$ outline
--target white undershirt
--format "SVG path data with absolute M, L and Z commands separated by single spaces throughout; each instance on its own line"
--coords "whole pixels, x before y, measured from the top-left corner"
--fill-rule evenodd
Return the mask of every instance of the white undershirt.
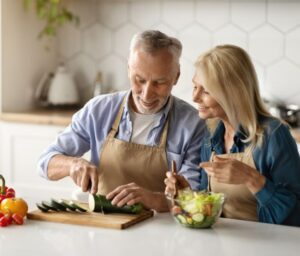
M 145 145 L 146 144 L 149 133 L 157 123 L 158 123 L 161 116 L 161 111 L 157 113 L 148 115 L 144 114 L 141 114 L 137 113 L 130 109 L 130 111 L 129 111 L 132 123 L 132 134 L 131 139 L 130 141 L 134 143 L 141 144 Z

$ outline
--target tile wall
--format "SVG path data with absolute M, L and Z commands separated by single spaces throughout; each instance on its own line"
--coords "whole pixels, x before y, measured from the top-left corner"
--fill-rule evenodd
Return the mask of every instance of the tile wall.
M 61 30 L 58 38 L 59 60 L 65 62 L 74 75 L 83 96 L 82 100 L 86 101 L 90 96 L 92 85 L 98 71 L 103 72 L 103 82 L 107 90 L 121 90 L 129 88 L 127 76 L 127 60 L 129 41 L 133 34 L 145 29 L 158 29 L 170 35 L 178 37 L 183 42 L 183 56 L 181 61 L 182 73 L 180 80 L 174 90 L 175 95 L 191 102 L 191 94 L 192 88 L 191 79 L 194 71 L 193 62 L 200 53 L 218 44 L 230 43 L 239 45 L 249 52 L 255 64 L 259 79 L 262 93 L 265 98 L 291 103 L 300 104 L 300 1 L 284 0 L 255 0 L 234 0 L 202 1 L 179 0 L 175 1 L 159 0 L 138 0 L 134 1 L 120 0 L 72 0 L 68 2 L 70 8 L 80 16 L 81 21 L 79 29 L 69 25 Z

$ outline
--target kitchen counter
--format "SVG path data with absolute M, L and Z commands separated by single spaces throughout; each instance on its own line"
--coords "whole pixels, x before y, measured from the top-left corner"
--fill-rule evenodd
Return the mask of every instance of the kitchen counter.
M 21 226 L 12 225 L 5 228 L 0 228 L 0 255 L 19 256 L 32 256 L 36 255 L 51 256 L 61 256 L 70 255 L 74 256 L 93 255 L 107 255 L 111 256 L 120 255 L 129 256 L 161 255 L 184 256 L 189 255 L 222 256 L 254 256 L 266 256 L 299 255 L 300 243 L 300 228 L 251 222 L 226 219 L 221 218 L 212 229 L 190 229 L 182 227 L 175 222 L 167 212 L 163 214 L 157 214 L 152 218 L 124 230 L 119 230 L 100 228 L 95 228 L 73 225 L 27 220 L 25 225 Z
M 56 110 L 47 110 L 43 109 L 41 110 L 35 110 L 24 112 L 8 112 L 0 113 L 0 119 L 4 121 L 15 122 L 27 123 L 34 124 L 55 125 L 67 126 L 71 121 L 72 117 L 72 115 L 78 110 L 76 109 L 60 110 L 54 109 Z

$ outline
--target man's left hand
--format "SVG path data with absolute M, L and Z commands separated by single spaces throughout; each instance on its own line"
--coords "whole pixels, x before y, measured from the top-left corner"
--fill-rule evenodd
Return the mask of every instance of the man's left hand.
M 153 209 L 159 212 L 168 211 L 168 209 L 165 197 L 163 193 L 153 192 L 143 188 L 134 183 L 130 183 L 125 185 L 121 185 L 106 195 L 106 199 L 112 199 L 112 204 L 121 207 L 125 205 L 132 205 L 137 203 L 141 203 L 147 209 Z

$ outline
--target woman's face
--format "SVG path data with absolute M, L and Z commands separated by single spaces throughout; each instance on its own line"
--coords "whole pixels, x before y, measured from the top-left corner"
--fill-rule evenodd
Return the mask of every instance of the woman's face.
M 205 81 L 203 76 L 200 72 L 196 72 L 192 80 L 194 85 L 193 94 L 193 100 L 198 106 L 198 110 L 200 118 L 204 119 L 215 118 L 225 119 L 226 115 L 224 111 L 220 105 L 218 103 L 210 94 L 206 89 L 204 82 Z

